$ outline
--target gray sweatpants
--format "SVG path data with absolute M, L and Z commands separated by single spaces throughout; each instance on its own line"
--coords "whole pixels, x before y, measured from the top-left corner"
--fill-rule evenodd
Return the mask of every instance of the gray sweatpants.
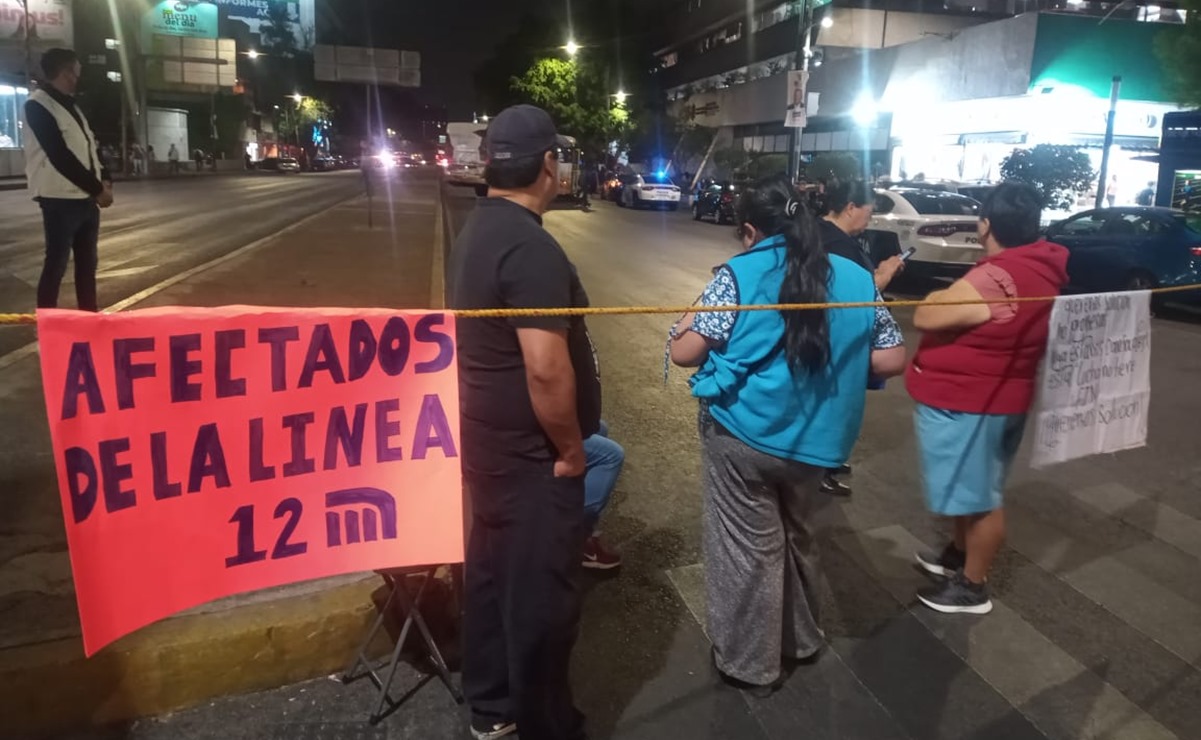
M 782 657 L 805 658 L 817 653 L 825 639 L 818 625 L 818 606 L 815 587 L 818 576 L 817 544 L 811 517 L 824 469 L 758 452 L 730 434 L 702 408 L 700 415 L 704 497 L 703 536 L 708 634 L 715 647 L 717 667 L 725 674 L 752 684 L 771 684 L 780 674 Z

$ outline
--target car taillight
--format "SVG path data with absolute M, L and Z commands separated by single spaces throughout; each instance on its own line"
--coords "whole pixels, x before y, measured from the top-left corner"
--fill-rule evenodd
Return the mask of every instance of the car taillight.
M 931 224 L 920 227 L 917 231 L 918 236 L 948 237 L 957 233 L 970 232 L 974 232 L 978 229 L 975 223 L 968 224 L 966 223 L 957 224 L 948 223 L 944 224 Z

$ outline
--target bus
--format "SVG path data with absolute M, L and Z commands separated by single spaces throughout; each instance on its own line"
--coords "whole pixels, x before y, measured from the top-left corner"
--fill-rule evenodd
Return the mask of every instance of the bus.
M 574 137 L 563 135 L 558 135 L 558 150 L 557 148 L 559 182 L 558 199 L 577 201 L 582 200 L 583 190 L 581 182 L 582 166 L 582 154 L 577 141 Z

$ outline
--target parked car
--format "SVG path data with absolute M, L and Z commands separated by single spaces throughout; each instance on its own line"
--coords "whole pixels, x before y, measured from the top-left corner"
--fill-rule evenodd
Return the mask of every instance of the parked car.
M 717 224 L 733 223 L 736 219 L 736 209 L 740 194 L 736 185 L 729 182 L 710 182 L 699 189 L 692 206 L 694 220 L 710 219 Z
M 301 171 L 300 163 L 296 158 L 290 157 L 268 157 L 260 161 L 258 165 L 258 169 L 266 171 L 274 171 L 282 173 L 297 173 Z
M 310 163 L 311 170 L 315 172 L 326 172 L 333 171 L 339 168 L 337 160 L 333 157 L 317 156 L 312 159 Z
M 985 255 L 979 242 L 977 227 L 980 203 L 973 198 L 947 191 L 913 188 L 876 190 L 875 210 L 864 238 L 874 261 L 878 262 L 913 247 L 916 251 L 906 264 L 906 277 L 919 279 L 960 277 Z
M 678 209 L 681 196 L 681 189 L 664 174 L 657 173 L 648 175 L 633 175 L 633 180 L 623 184 L 618 205 L 635 209 L 647 207 L 665 207 L 669 210 L 674 211 Z
M 1066 247 L 1070 253 L 1068 266 L 1069 290 L 1084 292 L 1103 292 L 1123 290 L 1139 290 L 1201 283 L 1201 214 L 1156 207 L 1118 207 L 1089 210 L 1053 225 L 1046 230 L 1047 239 Z M 1201 299 L 1201 290 L 1172 294 L 1164 300 L 1196 302 Z

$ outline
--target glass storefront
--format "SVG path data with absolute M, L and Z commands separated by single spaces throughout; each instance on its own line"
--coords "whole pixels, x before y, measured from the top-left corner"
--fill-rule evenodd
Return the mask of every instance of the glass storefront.
M 7 149 L 20 148 L 22 144 L 22 132 L 23 108 L 29 93 L 26 88 L 0 84 L 0 149 Z

